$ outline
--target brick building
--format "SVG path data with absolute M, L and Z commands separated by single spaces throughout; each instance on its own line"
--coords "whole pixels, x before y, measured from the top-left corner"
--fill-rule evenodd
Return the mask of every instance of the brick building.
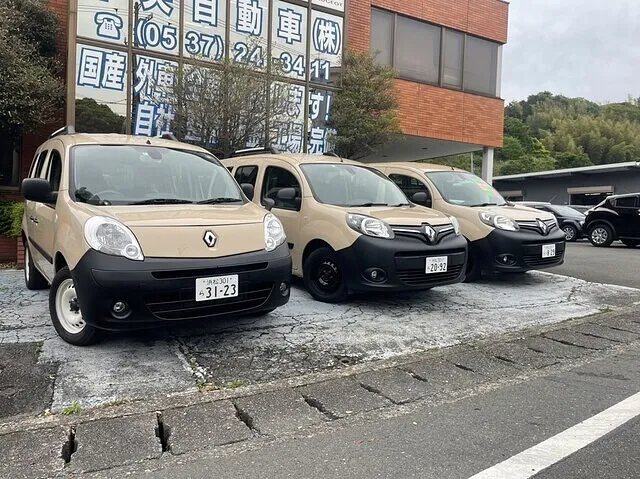
M 66 123 L 76 125 L 76 102 L 90 99 L 107 106 L 122 119 L 122 132 L 151 135 L 171 129 L 172 111 L 165 92 L 156 88 L 173 68 L 191 68 L 204 62 L 213 70 L 223 57 L 255 62 L 257 71 L 265 69 L 259 60 L 261 54 L 282 62 L 286 77 L 281 85 L 294 101 L 289 118 L 267 120 L 256 136 L 256 145 L 272 138 L 280 149 L 321 153 L 326 147 L 332 93 L 339 88 L 341 54 L 347 49 L 379 51 L 378 61 L 395 66 L 399 76 L 397 83 L 404 140 L 387 146 L 366 160 L 418 160 L 483 150 L 483 177 L 491 182 L 493 167 L 493 149 L 502 145 L 504 103 L 500 97 L 502 45 L 507 41 L 508 3 L 501 0 L 47 0 L 60 19 L 58 50 L 66 69 L 67 107 L 58 124 L 23 138 L 17 150 L 1 160 L 0 195 L 19 198 L 18 185 L 27 172 L 36 148 L 50 132 Z M 16 241 L 0 237 L 0 261 L 17 258 Z

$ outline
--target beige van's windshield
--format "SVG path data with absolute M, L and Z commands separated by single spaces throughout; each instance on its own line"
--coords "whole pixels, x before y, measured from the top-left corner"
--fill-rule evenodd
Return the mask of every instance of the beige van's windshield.
M 393 182 L 377 171 L 364 167 L 347 164 L 337 164 L 319 163 L 317 164 L 303 164 L 301 167 L 310 185 L 315 198 L 322 203 L 346 207 L 393 206 L 409 205 L 406 196 Z
M 172 204 L 189 203 L 211 204 L 222 203 L 240 203 L 244 202 L 240 189 L 227 170 L 213 156 L 203 153 L 140 145 L 80 145 L 73 147 L 71 155 L 71 171 L 70 196 L 77 201 L 98 205 Z
M 477 176 L 468 172 L 454 171 L 441 171 L 426 173 L 426 175 L 436 187 L 445 201 L 455 205 L 475 207 L 495 205 L 501 206 L 506 204 L 504 198 L 490 185 Z

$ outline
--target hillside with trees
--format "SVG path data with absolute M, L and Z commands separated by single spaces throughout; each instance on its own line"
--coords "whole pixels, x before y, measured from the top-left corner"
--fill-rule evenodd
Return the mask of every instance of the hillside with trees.
M 640 98 L 629 98 L 628 102 L 600 105 L 582 98 L 569 98 L 547 92 L 541 92 L 522 101 L 511 102 L 505 109 L 504 147 L 496 151 L 496 174 L 503 175 L 633 161 L 640 161 Z

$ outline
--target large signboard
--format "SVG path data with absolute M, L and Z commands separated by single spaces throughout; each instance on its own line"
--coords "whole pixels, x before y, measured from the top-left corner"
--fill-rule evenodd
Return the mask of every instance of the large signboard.
M 330 114 L 334 89 L 338 87 L 344 41 L 344 0 L 311 0 L 311 12 L 307 1 L 273 0 L 271 10 L 269 0 L 78 0 L 78 12 L 76 51 L 76 100 L 95 102 L 110 109 L 133 135 L 153 136 L 174 130 L 179 102 L 175 87 L 178 76 L 192 65 L 217 70 L 225 60 L 240 64 L 259 74 L 266 72 L 270 61 L 280 79 L 269 86 L 272 95 L 265 95 L 265 108 L 268 103 L 269 132 L 256 130 L 246 141 L 248 146 L 262 145 L 266 139 L 283 151 L 321 153 L 327 149 L 326 139 L 330 136 Z M 185 140 L 201 141 L 201 130 L 195 118 L 186 118 Z M 214 130 L 210 142 L 215 143 L 217 134 Z M 312 85 L 307 92 L 306 81 Z

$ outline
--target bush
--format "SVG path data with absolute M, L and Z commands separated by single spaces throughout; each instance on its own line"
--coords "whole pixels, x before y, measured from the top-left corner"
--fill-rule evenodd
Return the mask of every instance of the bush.
M 0 205 L 0 236 L 17 237 L 21 235 L 22 220 L 24 209 L 24 202 L 2 202 Z

